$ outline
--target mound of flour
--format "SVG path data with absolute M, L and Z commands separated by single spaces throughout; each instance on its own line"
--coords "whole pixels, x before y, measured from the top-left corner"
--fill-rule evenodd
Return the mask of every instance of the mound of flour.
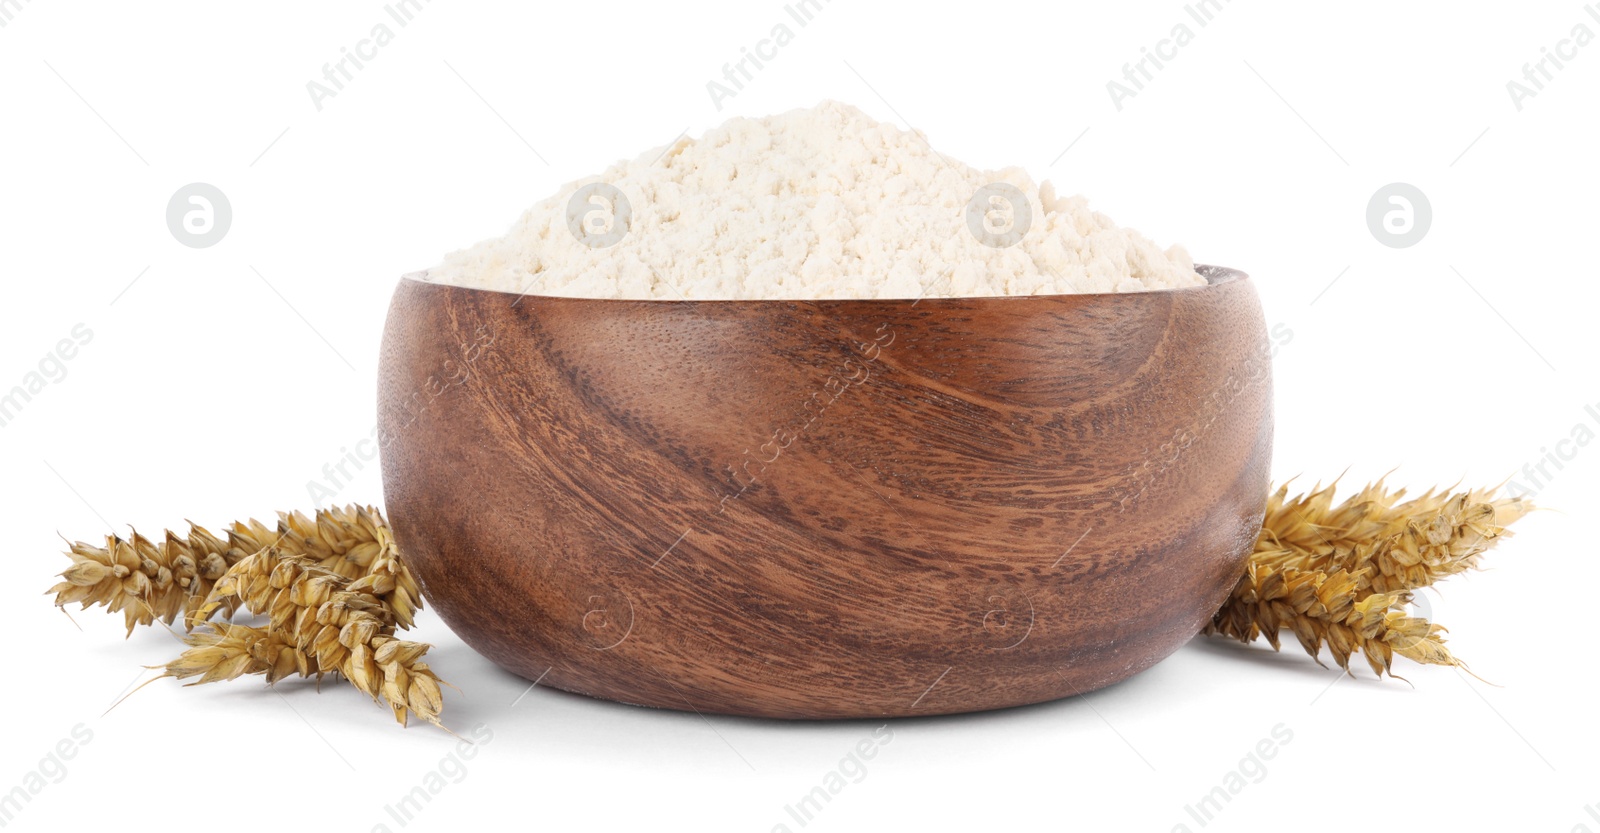
M 1187 252 L 1177 246 L 1163 250 L 1134 231 L 1118 228 L 1079 197 L 1057 197 L 1049 181 L 1036 186 L 1020 167 L 985 172 L 939 155 L 920 134 L 875 121 L 852 106 L 827 101 L 819 106 L 759 119 L 735 118 L 695 139 L 686 138 L 569 185 L 525 212 L 508 234 L 450 254 L 425 277 L 426 281 L 550 296 L 633 299 L 795 299 L 959 297 L 1117 292 L 1203 285 Z

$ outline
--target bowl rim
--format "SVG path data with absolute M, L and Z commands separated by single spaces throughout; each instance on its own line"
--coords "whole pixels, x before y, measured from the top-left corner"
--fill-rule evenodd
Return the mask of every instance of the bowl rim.
M 1021 302 L 1030 300 L 1123 298 L 1130 299 L 1152 296 L 1211 291 L 1226 285 L 1248 281 L 1251 277 L 1246 272 L 1228 267 L 1197 263 L 1193 270 L 1208 282 L 1204 285 L 1153 289 L 1140 291 L 996 296 L 976 296 L 899 298 L 818 298 L 734 299 L 671 299 L 595 298 L 579 296 L 549 295 L 426 281 L 429 270 L 419 270 L 403 274 L 400 279 L 401 286 L 409 282 L 427 286 L 471 292 L 480 292 L 536 299 L 540 301 L 618 303 L 656 305 L 713 304 L 717 305 L 830 304 L 844 303 L 869 305 L 918 304 L 924 302 L 934 305 L 979 301 L 994 302 Z

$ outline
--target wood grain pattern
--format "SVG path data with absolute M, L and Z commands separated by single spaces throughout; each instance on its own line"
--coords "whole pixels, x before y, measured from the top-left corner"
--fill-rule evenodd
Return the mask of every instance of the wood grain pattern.
M 388 516 L 429 601 L 467 644 L 514 673 L 572 692 L 657 707 L 792 719 L 942 714 L 1026 704 L 1083 693 L 1124 679 L 1176 651 L 1211 617 L 1237 579 L 1262 521 L 1272 437 L 1270 367 L 1265 326 L 1253 284 L 1240 273 L 1208 268 L 1211 287 L 1136 294 L 897 301 L 625 301 L 529 297 L 401 280 L 388 315 L 380 375 L 380 437 Z

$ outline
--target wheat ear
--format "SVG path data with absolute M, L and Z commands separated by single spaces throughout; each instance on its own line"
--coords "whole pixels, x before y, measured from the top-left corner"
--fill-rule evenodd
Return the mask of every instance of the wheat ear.
M 1533 509 L 1526 499 L 1494 497 L 1492 489 L 1450 494 L 1434 491 L 1404 502 L 1404 490 L 1387 490 L 1379 480 L 1338 505 L 1333 502 L 1333 484 L 1290 499 L 1285 485 L 1271 495 L 1262 529 L 1244 575 L 1203 633 L 1230 637 L 1246 643 L 1264 638 L 1278 650 L 1280 630 L 1291 630 L 1313 659 L 1326 644 L 1340 667 L 1348 670 L 1351 656 L 1359 651 L 1377 675 L 1391 674 L 1394 654 L 1424 664 L 1466 667 L 1444 645 L 1445 628 L 1405 612 L 1416 590 L 1478 565 L 1482 554 L 1511 533 L 1506 527 Z
M 357 589 L 369 590 L 389 607 L 398 626 L 405 630 L 413 626 L 415 613 L 422 609 L 421 594 L 416 580 L 402 562 L 391 529 L 380 511 L 374 507 L 350 506 L 316 511 L 314 518 L 299 512 L 280 513 L 276 529 L 269 529 L 258 521 L 235 522 L 229 529 L 230 539 L 250 554 L 274 545 L 287 554 L 306 558 L 321 568 L 358 582 Z
M 206 616 L 215 608 L 233 603 L 270 618 L 264 630 L 220 623 L 216 633 L 192 635 L 189 649 L 167 666 L 165 676 L 181 677 L 199 676 L 202 683 L 256 673 L 309 676 L 335 672 L 378 701 L 385 701 L 403 726 L 411 713 L 438 726 L 442 703 L 441 683 L 422 659 L 431 646 L 394 637 L 395 615 L 370 587 L 322 568 L 307 558 L 271 546 L 239 561 L 217 583 L 199 614 Z
M 68 541 L 69 567 L 60 574 L 62 580 L 51 588 L 57 607 L 77 602 L 85 609 L 98 605 L 123 614 L 127 630 L 159 621 L 170 625 L 180 619 L 191 630 L 204 618 L 232 616 L 235 607 L 225 604 L 210 608 L 203 618 L 199 614 L 216 581 L 243 558 L 272 546 L 309 559 L 331 572 L 357 581 L 356 589 L 369 591 L 389 607 L 398 628 L 409 629 L 422 605 L 418 583 L 404 564 L 387 523 L 377 508 L 353 506 L 316 511 L 314 518 L 300 513 L 281 513 L 277 529 L 270 529 L 255 520 L 230 524 L 227 541 L 191 522 L 187 537 L 168 531 L 158 542 L 133 531 L 128 539 L 109 535 L 104 546 Z
M 244 554 L 203 528 L 193 524 L 185 538 L 168 530 L 159 542 L 133 531 L 128 539 L 108 535 L 104 547 L 81 542 L 69 542 L 70 566 L 60 574 L 62 580 L 47 592 L 54 593 L 57 607 L 77 602 L 85 609 L 98 605 L 123 614 L 128 634 L 138 625 L 150 625 L 157 621 L 172 625 L 181 615 L 186 624 L 210 592 L 214 585 Z M 224 607 L 223 612 L 230 616 L 233 609 Z

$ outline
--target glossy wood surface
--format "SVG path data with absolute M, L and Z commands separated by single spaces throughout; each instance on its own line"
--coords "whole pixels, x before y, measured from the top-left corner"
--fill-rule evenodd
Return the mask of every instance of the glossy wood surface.
M 502 666 L 543 685 L 639 705 L 800 719 L 923 715 L 997 708 L 1072 696 L 1120 681 L 1166 657 L 1199 631 L 1235 583 L 1262 520 L 1272 436 L 1270 368 L 1265 325 L 1253 285 L 1242 274 L 1210 268 L 1211 287 L 1137 294 L 897 301 L 623 301 L 530 297 L 401 280 L 389 311 L 380 372 L 380 437 L 388 517 L 430 603 L 468 644 Z

